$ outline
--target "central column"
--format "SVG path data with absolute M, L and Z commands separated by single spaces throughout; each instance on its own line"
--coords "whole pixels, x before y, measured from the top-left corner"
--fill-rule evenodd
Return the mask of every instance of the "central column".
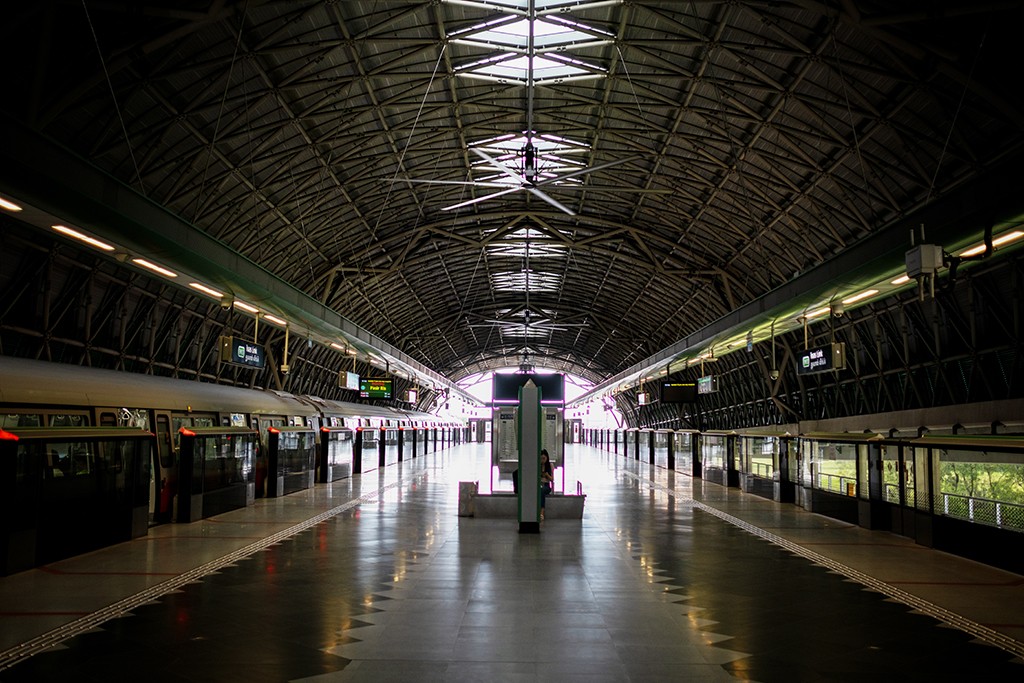
M 530 380 L 519 389 L 518 434 L 518 466 L 519 470 L 518 507 L 519 533 L 539 533 L 540 527 L 539 519 L 540 511 L 540 486 L 539 463 L 541 444 L 541 401 L 540 389 Z

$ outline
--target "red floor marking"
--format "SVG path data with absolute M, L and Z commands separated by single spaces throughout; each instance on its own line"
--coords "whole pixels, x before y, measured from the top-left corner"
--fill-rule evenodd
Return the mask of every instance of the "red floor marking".
M 93 613 L 91 612 L 62 612 L 58 611 L 48 612 L 39 611 L 27 612 L 18 612 L 0 611 L 0 617 L 12 617 L 35 616 L 86 616 Z
M 158 537 L 153 537 L 139 540 L 150 542 L 157 542 L 181 540 L 189 539 L 193 540 L 197 539 L 214 541 L 221 540 L 262 540 L 265 536 L 261 535 L 226 536 L 190 535 L 176 535 L 178 536 Z

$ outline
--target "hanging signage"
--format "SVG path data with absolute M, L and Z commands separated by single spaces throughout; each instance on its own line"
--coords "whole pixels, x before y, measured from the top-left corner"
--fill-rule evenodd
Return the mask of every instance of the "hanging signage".
M 797 357 L 797 375 L 811 374 L 833 370 L 840 370 L 846 368 L 845 343 L 839 342 L 803 351 Z
M 408 389 L 406 392 L 406 402 L 411 403 L 416 403 L 418 400 L 418 391 L 415 389 Z
M 389 378 L 361 378 L 359 382 L 360 388 L 360 398 L 392 399 L 393 380 Z
M 641 392 L 637 394 L 638 405 L 648 405 L 648 394 L 645 392 Z
M 663 382 L 661 385 L 661 403 L 692 403 L 696 401 L 697 391 L 697 387 L 695 382 Z
M 718 379 L 711 375 L 701 377 L 697 379 L 697 394 L 706 394 L 713 393 L 718 391 Z
M 264 349 L 262 345 L 236 338 L 232 336 L 221 336 L 220 343 L 221 362 L 252 368 L 263 369 L 266 361 Z
M 355 391 L 360 391 L 360 376 L 356 373 L 345 371 L 339 371 L 338 376 L 338 387 Z

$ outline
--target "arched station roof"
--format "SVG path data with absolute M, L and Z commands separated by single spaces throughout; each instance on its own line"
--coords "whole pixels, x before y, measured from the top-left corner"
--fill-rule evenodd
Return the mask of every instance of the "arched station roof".
M 805 0 L 757 1 L 416 0 L 87 2 L 20 3 L 7 9 L 0 46 L 8 70 L 2 107 L 9 116 L 61 144 L 430 368 L 454 379 L 488 368 L 518 364 L 523 354 L 595 381 L 608 378 L 981 178 L 989 168 L 1020 156 L 1024 133 L 1020 65 L 1021 2 Z

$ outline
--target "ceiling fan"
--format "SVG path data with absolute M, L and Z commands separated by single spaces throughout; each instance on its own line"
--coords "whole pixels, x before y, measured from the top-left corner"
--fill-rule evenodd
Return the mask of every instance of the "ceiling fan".
M 524 336 L 528 336 L 531 329 L 550 331 L 567 331 L 571 328 L 589 327 L 589 323 L 562 323 L 543 317 L 539 320 L 533 320 L 530 309 L 522 311 L 523 321 L 507 319 L 494 319 L 484 318 L 480 323 L 470 323 L 468 327 L 494 327 L 498 326 L 505 327 L 522 328 Z
M 566 183 L 565 181 L 640 159 L 640 156 L 632 156 L 558 175 L 543 171 L 540 163 L 543 157 L 534 143 L 537 134 L 533 126 L 533 107 L 535 83 L 534 74 L 534 60 L 537 53 L 535 45 L 534 26 L 537 15 L 535 0 L 529 0 L 528 7 L 529 24 L 527 55 L 527 126 L 524 132 L 525 144 L 518 152 L 516 168 L 512 168 L 477 147 L 471 146 L 470 151 L 480 157 L 486 165 L 499 173 L 498 180 L 458 181 L 416 179 L 405 179 L 410 183 L 458 185 L 493 188 L 497 191 L 465 201 L 443 207 L 441 211 L 451 211 L 519 191 L 526 191 L 571 216 L 576 215 L 574 211 L 548 194 L 552 191 L 592 191 L 660 194 L 672 191 L 663 189 L 634 188 L 619 186 L 596 186 L 579 183 Z
M 486 164 L 509 179 L 501 181 L 454 181 L 410 180 L 418 183 L 467 185 L 479 187 L 502 188 L 494 192 L 449 206 L 443 207 L 441 211 L 450 211 L 522 190 L 526 191 L 569 215 L 575 215 L 574 211 L 552 197 L 543 190 L 630 192 L 663 193 L 668 190 L 651 190 L 640 188 L 590 186 L 581 184 L 561 184 L 566 180 L 636 160 L 641 157 L 634 156 L 540 180 L 541 170 L 538 165 L 539 154 L 533 142 L 532 135 L 528 134 L 527 141 L 519 153 L 521 171 L 517 172 L 485 152 L 481 149 L 474 147 L 469 149 L 484 160 Z

